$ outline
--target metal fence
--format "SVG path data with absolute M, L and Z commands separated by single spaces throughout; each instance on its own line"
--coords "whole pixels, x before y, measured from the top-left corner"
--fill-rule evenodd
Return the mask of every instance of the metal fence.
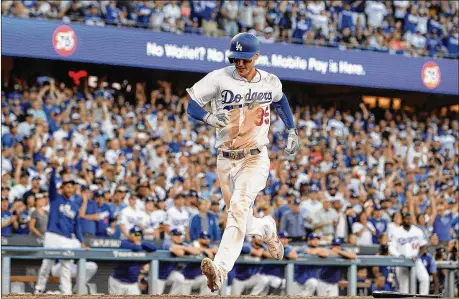
M 171 257 L 168 251 L 160 250 L 154 253 L 142 252 L 136 252 L 120 249 L 53 249 L 47 248 L 2 246 L 2 294 L 10 294 L 11 259 L 25 260 L 56 259 L 70 259 L 77 260 L 78 269 L 76 283 L 77 294 L 84 294 L 84 288 L 86 260 L 115 261 L 141 261 L 150 263 L 150 273 L 148 281 L 150 294 L 157 294 L 159 265 L 160 261 L 191 262 L 199 263 L 203 257 L 189 257 L 183 258 Z M 302 264 L 314 266 L 326 266 L 347 267 L 347 275 L 348 281 L 347 294 L 355 297 L 357 290 L 357 267 L 379 266 L 398 267 L 410 267 L 410 293 L 416 293 L 417 286 L 416 275 L 413 261 L 408 259 L 396 258 L 388 256 L 372 256 L 360 255 L 354 260 L 350 260 L 339 257 L 329 257 L 325 259 L 314 256 L 301 256 L 296 260 L 292 261 L 284 260 L 280 261 L 272 260 L 259 260 L 251 258 L 241 257 L 236 262 L 240 264 L 261 264 L 284 265 L 286 269 L 286 295 L 293 295 L 294 269 L 295 264 Z M 458 262 L 440 262 L 437 269 L 446 269 L 447 273 L 446 280 L 446 297 L 454 297 L 454 272 L 458 267 Z M 225 291 L 226 285 L 223 286 L 221 291 Z

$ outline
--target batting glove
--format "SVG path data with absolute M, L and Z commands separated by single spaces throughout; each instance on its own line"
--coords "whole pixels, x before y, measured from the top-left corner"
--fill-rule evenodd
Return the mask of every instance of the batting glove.
M 208 124 L 214 127 L 218 128 L 222 128 L 228 125 L 230 119 L 229 117 L 229 113 L 227 112 L 222 112 L 224 113 L 214 114 L 208 113 L 204 116 L 203 120 Z
M 298 150 L 299 147 L 298 134 L 296 129 L 292 128 L 293 129 L 289 129 L 289 132 L 287 141 L 287 145 L 284 151 L 288 154 L 291 155 L 295 155 Z

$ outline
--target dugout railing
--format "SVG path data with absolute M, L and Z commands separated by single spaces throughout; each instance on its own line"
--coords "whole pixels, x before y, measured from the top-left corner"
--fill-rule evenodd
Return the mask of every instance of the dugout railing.
M 149 294 L 156 294 L 159 268 L 159 262 L 164 261 L 187 262 L 200 262 L 203 257 L 189 257 L 183 258 L 171 257 L 168 251 L 160 250 L 154 253 L 142 252 L 136 252 L 120 249 L 60 249 L 29 247 L 2 246 L 2 294 L 10 294 L 11 259 L 27 260 L 54 259 L 72 259 L 77 261 L 78 271 L 77 270 L 76 289 L 78 294 L 84 294 L 85 269 L 87 260 L 145 261 L 150 263 L 149 281 Z M 293 295 L 294 271 L 295 264 L 301 264 L 321 266 L 347 267 L 347 275 L 348 283 L 347 292 L 349 296 L 355 296 L 357 291 L 357 266 L 373 266 L 406 267 L 410 268 L 410 293 L 417 293 L 416 275 L 413 260 L 386 256 L 374 256 L 360 255 L 354 260 L 350 260 L 339 257 L 329 257 L 325 259 L 313 256 L 300 256 L 297 260 L 291 261 L 262 260 L 249 257 L 240 257 L 236 263 L 249 264 L 260 264 L 285 265 L 286 295 Z M 458 267 L 458 261 L 454 262 L 438 262 L 438 269 L 446 269 L 446 297 L 454 297 L 454 272 Z

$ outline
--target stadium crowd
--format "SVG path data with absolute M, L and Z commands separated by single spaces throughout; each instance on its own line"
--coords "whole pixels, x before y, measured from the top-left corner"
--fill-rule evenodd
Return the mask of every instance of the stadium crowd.
M 122 91 L 88 87 L 87 82 L 80 86 L 67 86 L 51 77 L 38 77 L 35 83 L 18 80 L 4 89 L 1 100 L 2 146 L 1 164 L 2 236 L 21 235 L 43 236 L 47 227 L 50 164 L 58 164 L 58 189 L 64 181 L 75 181 L 76 194 L 72 199 L 85 206 L 80 213 L 82 230 L 85 236 L 127 239 L 134 224 L 142 227 L 145 239 L 159 241 L 183 235 L 183 239 L 190 242 L 208 238 L 212 243 L 218 242 L 226 220 L 224 204 L 216 175 L 215 133 L 207 126 L 190 118 L 186 112 L 188 97 L 184 91 L 175 91 L 170 82 L 160 81 L 150 90 L 141 82 L 135 84 L 135 101 L 128 101 Z M 271 167 L 266 188 L 257 197 L 254 210 L 257 216 L 273 215 L 278 223 L 279 233 L 286 238 L 303 244 L 320 238 L 321 245 L 335 245 L 337 239 L 356 246 L 379 244 L 382 254 L 387 254 L 387 243 L 393 229 L 401 225 L 401 214 L 408 212 L 415 216 L 415 222 L 424 232 L 430 246 L 441 246 L 437 259 L 457 258 L 454 241 L 459 235 L 458 210 L 459 194 L 458 141 L 459 124 L 456 114 L 443 115 L 438 111 L 370 110 L 362 103 L 357 111 L 338 107 L 300 106 L 294 108 L 301 146 L 298 155 L 292 158 L 283 153 L 286 142 L 284 124 L 275 114 L 271 114 L 270 151 Z
M 248 31 L 259 36 L 263 43 L 288 42 L 316 46 L 339 47 L 343 49 L 371 50 L 415 56 L 448 57 L 457 58 L 459 54 L 458 46 L 459 2 L 434 0 L 430 1 L 389 1 L 369 1 L 355 0 L 333 1 L 257 1 L 253 0 L 221 1 L 210 0 L 202 1 L 192 0 L 170 1 L 51 1 L 24 0 L 20 1 L 2 1 L 2 14 L 25 18 L 31 17 L 57 19 L 67 22 L 79 21 L 91 25 L 133 26 L 178 33 L 199 34 L 210 36 L 233 36 L 240 32 Z

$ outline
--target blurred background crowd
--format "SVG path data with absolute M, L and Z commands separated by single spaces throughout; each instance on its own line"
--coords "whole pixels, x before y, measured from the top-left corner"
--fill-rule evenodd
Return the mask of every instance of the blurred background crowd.
M 355 0 L 333 1 L 302 1 L 298 0 L 286 1 L 225 0 L 221 1 L 210 0 L 168 1 L 47 1 L 25 0 L 21 1 L 2 1 L 2 14 L 25 18 L 40 18 L 64 20 L 66 22 L 83 22 L 88 25 L 103 26 L 122 26 L 139 27 L 168 32 L 194 34 L 210 36 L 233 36 L 240 32 L 248 31 L 260 37 L 262 43 L 294 43 L 312 46 L 325 46 L 346 49 L 370 50 L 416 56 L 424 56 L 457 58 L 459 53 L 458 48 L 458 30 L 459 16 L 458 1 L 411 1 L 401 0 L 371 1 Z

